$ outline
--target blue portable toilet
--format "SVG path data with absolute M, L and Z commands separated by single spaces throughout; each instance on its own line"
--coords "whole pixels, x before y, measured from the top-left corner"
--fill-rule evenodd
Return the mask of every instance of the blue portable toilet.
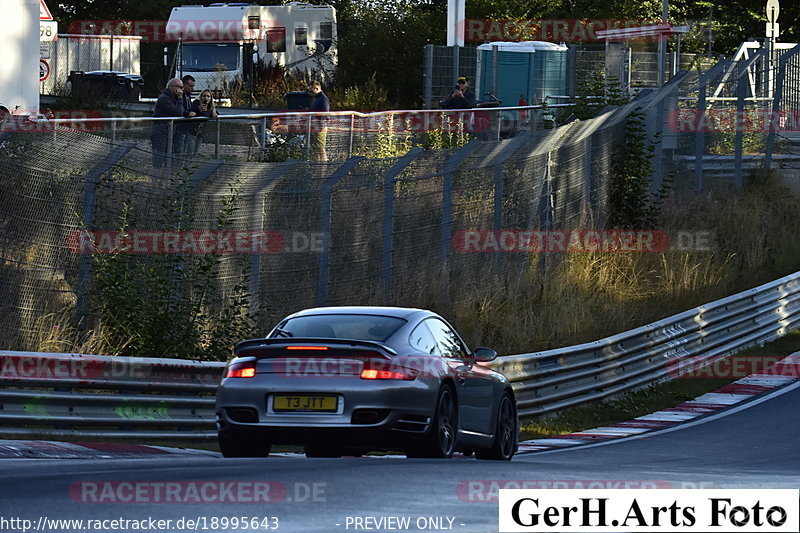
M 546 96 L 565 95 L 567 90 L 567 46 L 541 41 L 525 41 L 523 42 L 495 42 L 483 44 L 477 47 L 478 53 L 477 57 L 476 96 L 480 102 L 500 101 L 500 106 L 509 107 L 517 105 L 522 94 L 529 105 L 540 104 Z M 497 64 L 495 69 L 494 58 L 494 47 L 497 47 Z

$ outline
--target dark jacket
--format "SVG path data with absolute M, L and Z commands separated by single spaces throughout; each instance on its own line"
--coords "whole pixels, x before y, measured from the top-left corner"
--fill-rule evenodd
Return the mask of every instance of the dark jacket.
M 154 108 L 153 117 L 181 117 L 188 116 L 188 110 L 185 110 L 181 99 L 173 97 L 169 88 L 165 88 L 161 95 L 158 98 Z M 154 121 L 151 130 L 151 136 L 155 136 L 166 135 L 168 131 L 168 121 Z
M 194 101 L 191 105 L 190 111 L 195 112 L 195 117 L 201 117 L 212 118 L 212 113 L 210 109 L 205 109 L 207 110 L 201 113 L 200 108 L 201 102 L 199 98 L 194 100 Z M 205 121 L 194 121 L 189 123 L 189 132 L 193 135 L 197 136 L 202 130 L 204 125 L 205 125 Z
M 476 102 L 474 92 L 468 88 L 463 94 L 462 96 L 455 96 L 451 94 L 442 104 L 442 107 L 446 109 L 468 109 L 474 107 Z
M 323 93 L 325 92 L 320 92 L 317 96 L 313 98 L 309 110 L 315 112 L 330 112 L 330 105 L 328 97 Z

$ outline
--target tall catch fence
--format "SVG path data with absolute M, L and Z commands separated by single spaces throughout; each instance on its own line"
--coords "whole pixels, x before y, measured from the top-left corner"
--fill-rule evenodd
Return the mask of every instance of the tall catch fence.
M 441 124 L 423 131 L 411 143 L 404 142 L 405 128 L 391 129 L 401 140 L 370 130 L 377 123 L 404 123 L 401 113 L 367 117 L 364 125 L 338 133 L 326 160 L 267 157 L 270 116 L 222 118 L 204 125 L 221 141 L 202 146 L 197 155 L 166 154 L 166 166 L 156 167 L 149 141 L 150 119 L 106 121 L 92 132 L 63 127 L 5 132 L 0 139 L 0 208 L 4 214 L 0 236 L 0 304 L 5 317 L 1 330 L 8 349 L 37 350 L 52 332 L 52 313 L 59 313 L 82 327 L 97 327 L 103 323 L 102 291 L 117 291 L 123 298 L 138 282 L 130 269 L 99 282 L 108 257 L 123 257 L 136 272 L 168 268 L 167 283 L 152 297 L 177 310 L 182 300 L 212 294 L 197 314 L 214 315 L 227 304 L 246 301 L 262 332 L 282 315 L 313 305 L 432 303 L 478 286 L 489 276 L 546 269 L 546 252 L 537 253 L 536 238 L 524 232 L 603 228 L 608 215 L 609 181 L 619 149 L 625 142 L 627 117 L 639 107 L 657 131 L 656 119 L 670 111 L 681 77 L 669 84 L 622 107 L 608 109 L 597 117 L 546 130 L 529 125 L 503 131 L 475 128 L 485 116 L 482 110 L 461 113 L 463 134 L 442 129 Z M 655 148 L 656 188 L 668 153 L 662 140 Z M 542 110 L 496 110 L 522 123 Z M 351 134 L 361 134 L 374 144 L 348 153 Z M 356 120 L 353 115 L 330 114 L 329 131 Z M 210 282 L 200 287 L 185 273 L 210 272 Z M 497 239 L 499 229 L 516 236 L 514 243 Z M 235 140 L 254 137 L 260 143 L 244 147 Z M 437 137 L 438 149 L 419 140 Z
M 589 85 L 593 86 L 606 74 L 614 76 L 621 85 L 635 93 L 642 89 L 658 87 L 658 52 L 633 51 L 627 47 L 622 48 L 622 58 L 607 64 L 607 54 L 603 43 L 590 43 L 576 44 L 572 43 L 566 54 L 566 75 L 567 87 L 566 94 L 557 96 L 574 96 L 581 92 L 581 88 Z M 452 47 L 437 45 L 425 45 L 425 65 L 423 79 L 423 99 L 425 108 L 439 108 L 441 102 L 451 94 L 457 76 L 465 76 L 469 78 L 474 89 L 477 75 L 478 54 L 476 46 Z M 696 54 L 681 53 L 678 61 L 676 52 L 667 56 L 667 79 L 682 70 L 693 70 L 702 71 L 709 68 L 711 61 Z M 486 94 L 476 95 L 479 101 L 490 101 L 491 97 Z M 512 105 L 517 102 L 502 102 L 503 105 Z M 616 66 L 608 72 L 611 63 Z
M 690 72 L 679 87 L 680 110 L 667 120 L 666 129 L 678 137 L 675 161 L 679 168 L 686 169 L 693 178 L 693 186 L 698 192 L 709 186 L 721 185 L 741 188 L 751 175 L 764 169 L 778 170 L 784 178 L 800 186 L 800 142 L 798 125 L 800 114 L 800 46 L 780 43 L 772 50 L 755 42 L 743 44 L 732 60 L 722 60 L 706 72 Z

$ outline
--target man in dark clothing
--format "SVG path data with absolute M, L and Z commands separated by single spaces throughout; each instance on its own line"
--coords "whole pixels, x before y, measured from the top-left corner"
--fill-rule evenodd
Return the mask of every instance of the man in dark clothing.
M 153 118 L 166 117 L 187 117 L 194 116 L 194 113 L 183 107 L 183 82 L 178 78 L 173 78 L 168 82 L 167 86 L 157 100 L 153 114 Z M 153 153 L 153 166 L 157 168 L 165 167 L 166 163 L 167 144 L 169 140 L 169 121 L 153 121 L 151 129 L 151 138 Z
M 470 90 L 467 78 L 462 76 L 458 78 L 456 88 L 448 98 L 443 102 L 442 107 L 445 109 L 468 109 L 475 106 L 476 101 L 474 93 Z
M 316 161 L 327 161 L 326 143 L 327 137 L 327 130 L 326 117 L 322 116 L 311 126 L 315 126 L 312 130 L 310 141 L 310 145 L 313 152 L 313 159 Z M 309 110 L 313 112 L 326 113 L 330 111 L 330 105 L 328 97 L 322 91 L 321 82 L 315 81 L 309 85 L 308 91 L 311 96 L 311 102 Z
M 175 133 L 176 137 L 175 146 L 175 154 L 185 156 L 194 154 L 194 142 L 195 136 L 191 134 L 194 132 L 195 125 L 188 122 L 177 122 L 175 125 Z M 184 75 L 181 79 L 183 86 L 183 90 L 182 103 L 184 111 L 188 111 L 192 109 L 192 94 L 196 81 L 194 77 L 190 75 Z

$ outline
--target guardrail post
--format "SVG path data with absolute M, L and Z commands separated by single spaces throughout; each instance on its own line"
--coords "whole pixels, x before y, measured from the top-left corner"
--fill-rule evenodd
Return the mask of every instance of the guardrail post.
M 384 199 L 382 241 L 382 257 L 381 274 L 382 286 L 386 302 L 390 303 L 391 297 L 393 258 L 394 203 L 395 183 L 396 176 L 410 165 L 412 161 L 424 152 L 423 148 L 415 147 L 397 161 L 384 175 Z
M 114 148 L 109 155 L 96 165 L 86 174 L 84 184 L 84 201 L 81 231 L 87 232 L 92 230 L 94 224 L 97 188 L 100 178 L 125 156 L 129 152 L 135 147 L 135 143 L 126 143 Z M 87 327 L 88 309 L 88 302 L 91 283 L 92 259 L 92 251 L 83 249 L 83 239 L 79 239 L 79 257 L 77 279 L 77 289 L 76 316 L 78 329 L 82 330 Z
M 322 236 L 322 251 L 320 255 L 318 270 L 318 279 L 316 299 L 318 307 L 327 305 L 329 293 L 330 256 L 331 248 L 332 208 L 332 195 L 335 185 L 358 165 L 365 158 L 361 155 L 347 160 L 330 176 L 325 180 L 322 190 L 322 199 L 320 216 Z

